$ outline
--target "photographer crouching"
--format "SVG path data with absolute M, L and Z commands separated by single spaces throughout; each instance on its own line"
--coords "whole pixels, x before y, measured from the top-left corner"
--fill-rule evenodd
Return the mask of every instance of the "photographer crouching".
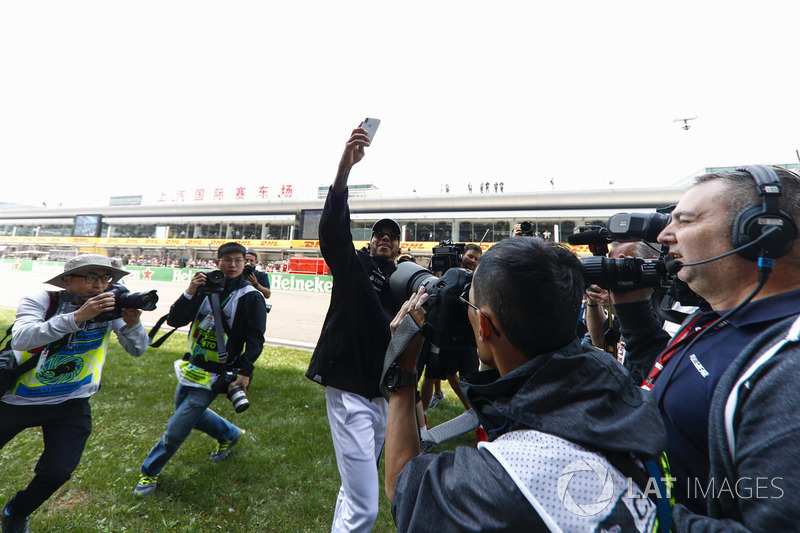
M 245 432 L 207 408 L 218 394 L 226 394 L 238 413 L 247 409 L 246 392 L 251 380 L 255 362 L 262 353 L 266 323 L 266 305 L 264 297 L 243 277 L 246 249 L 238 243 L 230 242 L 219 247 L 217 264 L 220 270 L 195 274 L 186 290 L 170 308 L 168 324 L 176 328 L 193 322 L 189 337 L 189 351 L 183 360 L 176 361 L 175 367 L 179 382 L 175 394 L 175 413 L 168 422 L 164 434 L 148 454 L 141 467 L 141 476 L 134 493 L 141 496 L 154 492 L 158 485 L 161 470 L 195 428 L 217 440 L 218 444 L 211 456 L 211 462 L 218 462 L 225 458 Z
M 65 290 L 45 291 L 21 299 L 13 326 L 12 351 L 6 351 L 0 356 L 4 383 L 9 388 L 0 392 L 0 448 L 26 428 L 41 427 L 44 450 L 36 466 L 34 478 L 25 489 L 18 492 L 2 509 L 2 528 L 4 532 L 29 532 L 29 515 L 38 508 L 60 487 L 67 482 L 78 464 L 92 428 L 89 397 L 98 391 L 111 332 L 115 333 L 124 350 L 134 356 L 141 356 L 148 348 L 148 336 L 140 320 L 142 304 L 155 304 L 155 291 L 133 295 L 116 284 L 127 272 L 112 266 L 107 256 L 84 254 L 67 261 L 61 274 L 45 282 Z
M 583 348 L 574 333 L 584 289 L 581 263 L 571 251 L 535 238 L 502 240 L 486 252 L 461 298 L 482 361 L 492 366 L 493 379 L 475 380 L 482 385 L 467 385 L 465 392 L 491 442 L 479 443 L 478 448 L 460 447 L 454 452 L 420 455 L 420 442 L 414 412 L 414 379 L 402 374 L 413 374 L 422 339 L 417 333 L 395 360 L 387 424 L 385 489 L 399 531 L 549 531 L 555 524 L 566 530 L 652 530 L 657 504 L 643 496 L 638 484 L 628 485 L 628 472 L 640 469 L 636 460 L 653 461 L 665 447 L 665 431 L 656 409 L 612 357 L 594 348 Z M 613 496 L 607 496 L 605 508 L 582 514 L 576 503 L 559 488 L 561 478 L 568 474 L 568 486 L 602 500 L 595 472 L 580 472 L 574 465 L 595 464 L 613 480 Z M 425 333 L 426 295 L 421 291 L 411 296 L 391 324 L 398 340 L 418 326 Z M 627 497 L 635 498 L 635 511 Z

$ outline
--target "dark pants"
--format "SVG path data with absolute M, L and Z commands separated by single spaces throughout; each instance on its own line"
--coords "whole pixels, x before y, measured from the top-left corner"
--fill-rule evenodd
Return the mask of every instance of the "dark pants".
M 0 402 L 0 449 L 25 428 L 42 427 L 44 450 L 34 470 L 35 476 L 26 488 L 16 493 L 9 505 L 9 512 L 14 515 L 28 516 L 50 497 L 56 490 L 68 481 L 79 462 L 87 440 L 91 432 L 91 412 L 88 399 L 76 399 L 53 405 L 18 406 Z

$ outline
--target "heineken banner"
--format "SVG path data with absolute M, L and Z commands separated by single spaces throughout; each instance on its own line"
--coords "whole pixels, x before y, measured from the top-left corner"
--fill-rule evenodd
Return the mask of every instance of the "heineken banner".
M 333 282 L 332 276 L 297 274 L 285 272 L 269 272 L 271 290 L 322 293 L 331 293 Z M 194 274 L 199 271 L 209 271 L 205 269 L 184 269 L 150 266 L 125 266 L 121 268 L 131 273 L 124 280 L 140 280 L 174 282 L 188 285 Z M 0 263 L 0 271 L 34 272 L 43 274 L 43 279 L 50 278 L 63 271 L 64 262 L 4 259 Z

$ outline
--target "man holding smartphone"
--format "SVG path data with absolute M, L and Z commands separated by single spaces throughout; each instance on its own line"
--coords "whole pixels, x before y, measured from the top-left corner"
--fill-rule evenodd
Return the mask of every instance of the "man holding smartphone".
M 379 492 L 378 464 L 385 437 L 387 403 L 378 390 L 385 352 L 391 337 L 389 325 L 400 306 L 389 288 L 389 278 L 396 269 L 395 261 L 399 253 L 400 228 L 396 221 L 386 218 L 374 223 L 368 248 L 355 251 L 351 232 L 347 183 L 351 168 L 363 158 L 365 146 L 369 146 L 374 129 L 364 127 L 376 119 L 369 119 L 353 132 L 344 150 L 336 177 L 329 191 L 319 225 L 320 248 L 334 278 L 329 310 L 306 376 L 325 387 L 328 418 L 342 484 L 338 495 L 331 531 L 370 531 L 378 514 Z

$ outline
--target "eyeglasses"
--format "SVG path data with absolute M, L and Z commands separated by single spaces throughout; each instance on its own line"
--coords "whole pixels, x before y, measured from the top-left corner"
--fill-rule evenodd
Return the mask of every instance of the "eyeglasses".
M 387 237 L 391 240 L 399 240 L 400 237 L 399 234 L 387 230 L 372 231 L 372 236 L 378 238 L 380 241 L 383 237 Z
M 484 315 L 484 317 L 488 320 L 494 334 L 499 337 L 501 335 L 493 323 L 490 317 L 481 309 L 474 304 L 469 301 L 469 293 L 471 286 L 471 282 L 465 286 L 464 290 L 459 297 L 459 299 L 464 305 L 472 308 Z
M 99 279 L 105 284 L 109 284 L 115 278 L 114 274 L 105 274 L 101 275 L 94 273 L 90 273 L 86 274 L 72 274 L 69 276 L 74 277 L 83 278 L 87 283 L 91 284 L 96 283 Z
M 224 257 L 218 261 L 222 263 L 234 263 L 238 265 L 244 264 L 245 260 L 241 258 L 234 258 Z

